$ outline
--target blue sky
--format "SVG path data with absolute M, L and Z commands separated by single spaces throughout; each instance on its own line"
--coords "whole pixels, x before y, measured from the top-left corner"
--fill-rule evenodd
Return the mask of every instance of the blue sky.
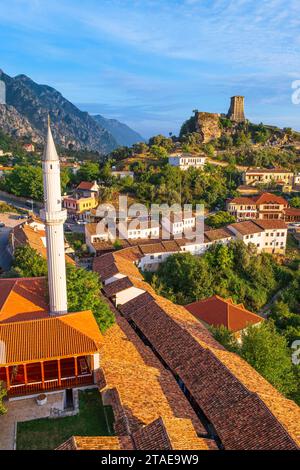
M 255 122 L 265 122 L 300 129 L 300 106 L 292 103 L 292 82 L 300 79 L 300 4 L 299 0 L 118 0 L 0 0 L 0 68 L 9 75 L 26 74 L 39 83 L 50 84 L 83 110 L 122 120 L 146 137 L 159 133 L 178 132 L 181 123 L 190 116 L 193 109 L 215 112 L 228 112 L 230 95 L 245 94 L 247 117 Z

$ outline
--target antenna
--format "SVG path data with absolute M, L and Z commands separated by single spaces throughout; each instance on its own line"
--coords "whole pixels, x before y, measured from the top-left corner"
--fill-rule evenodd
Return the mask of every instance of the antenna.
M 50 127 L 51 123 L 50 115 L 48 112 L 48 127 Z

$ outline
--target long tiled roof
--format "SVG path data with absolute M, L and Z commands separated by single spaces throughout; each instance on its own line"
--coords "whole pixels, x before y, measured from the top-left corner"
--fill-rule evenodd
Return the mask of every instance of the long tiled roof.
M 145 346 L 127 322 L 116 313 L 117 323 L 110 328 L 104 336 L 104 342 L 101 352 L 101 366 L 102 376 L 100 380 L 100 387 L 105 404 L 110 404 L 113 408 L 115 419 L 115 429 L 118 435 L 133 435 L 137 448 L 149 448 L 149 439 L 153 440 L 155 425 L 150 424 L 162 417 L 164 424 L 164 428 L 173 449 L 203 449 L 214 448 L 214 444 L 210 440 L 198 437 L 197 433 L 205 435 L 206 431 L 199 421 L 195 413 L 187 400 L 180 390 L 172 375 L 164 369 L 149 348 Z M 143 427 L 151 425 L 149 430 Z
M 251 324 L 256 324 L 262 321 L 263 319 L 257 315 L 249 311 L 242 305 L 237 305 L 232 302 L 231 299 L 224 299 L 216 295 L 215 296 L 186 305 L 185 308 L 197 318 L 210 325 L 217 326 L 223 325 L 228 329 L 234 332 L 237 332 L 244 329 Z
M 154 349 L 175 374 L 181 378 L 194 400 L 212 423 L 226 449 L 297 449 L 300 444 L 300 409 L 295 403 L 285 398 L 246 362 L 238 356 L 227 351 L 215 341 L 205 327 L 183 307 L 177 305 L 155 294 L 152 288 L 143 280 L 136 266 L 132 265 L 129 273 L 127 263 L 122 266 L 121 273 L 128 276 L 136 287 L 143 289 L 148 293 L 146 306 L 141 301 L 141 296 L 137 297 L 138 307 L 135 306 L 134 299 L 120 307 L 128 320 L 135 324 Z
M 27 321 L 20 321 L 0 324 L 0 343 L 5 347 L 1 349 L 0 365 L 21 364 L 25 362 L 32 362 L 76 355 L 94 353 L 98 351 L 102 342 L 102 337 L 97 324 L 91 312 L 87 311 L 85 312 L 73 313 L 57 317 L 49 317 Z

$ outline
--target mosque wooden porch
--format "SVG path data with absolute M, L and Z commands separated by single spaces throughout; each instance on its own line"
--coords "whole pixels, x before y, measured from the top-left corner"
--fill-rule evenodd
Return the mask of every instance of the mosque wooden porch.
M 60 358 L 53 360 L 22 364 L 0 367 L 0 380 L 6 383 L 8 393 L 8 397 L 13 397 L 33 394 L 43 392 L 59 390 L 68 388 L 81 387 L 87 385 L 91 385 L 94 383 L 93 370 L 93 356 L 75 356 L 77 357 Z

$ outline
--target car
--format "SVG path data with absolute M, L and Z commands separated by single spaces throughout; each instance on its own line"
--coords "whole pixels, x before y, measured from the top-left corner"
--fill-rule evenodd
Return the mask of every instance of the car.
M 79 225 L 83 225 L 87 224 L 87 222 L 82 220 L 77 220 L 76 224 L 77 223 Z
M 0 228 L 4 228 L 5 227 L 5 223 L 4 222 L 0 222 Z

